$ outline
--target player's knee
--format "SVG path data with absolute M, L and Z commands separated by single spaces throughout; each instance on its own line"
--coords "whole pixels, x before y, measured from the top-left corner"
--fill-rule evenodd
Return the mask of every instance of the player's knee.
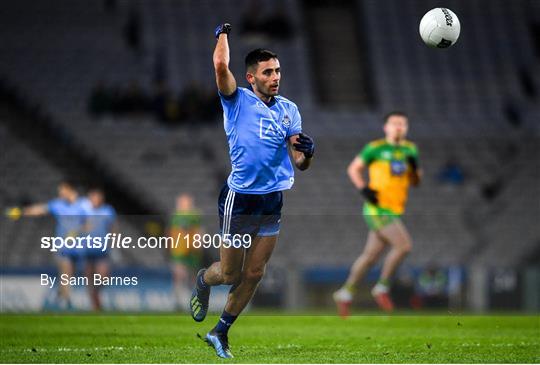
M 226 285 L 236 285 L 240 283 L 241 277 L 240 273 L 236 271 L 228 271 L 222 273 L 223 280 L 223 284 Z
M 401 249 L 402 253 L 406 255 L 407 254 L 409 254 L 412 250 L 412 244 L 410 242 L 406 242 L 406 243 L 402 245 L 400 249 Z
M 250 284 L 258 284 L 262 279 L 264 275 L 264 268 L 262 269 L 251 269 L 245 270 L 244 274 L 243 275 L 243 281 L 244 281 Z

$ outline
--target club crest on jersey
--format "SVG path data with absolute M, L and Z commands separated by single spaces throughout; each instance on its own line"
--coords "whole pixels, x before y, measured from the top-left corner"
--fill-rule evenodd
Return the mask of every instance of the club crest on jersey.
M 399 159 L 403 159 L 404 158 L 404 154 L 400 151 L 394 151 L 393 156 L 393 158 L 399 160 Z
M 289 128 L 291 122 L 289 116 L 287 115 L 285 115 L 282 121 L 282 123 L 285 128 Z

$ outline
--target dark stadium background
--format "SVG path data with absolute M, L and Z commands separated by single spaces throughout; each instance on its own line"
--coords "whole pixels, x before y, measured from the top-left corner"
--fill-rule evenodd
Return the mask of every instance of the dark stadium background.
M 213 28 L 226 20 L 234 26 L 230 41 L 233 72 L 244 87 L 243 57 L 252 47 L 267 47 L 279 54 L 283 75 L 281 93 L 299 104 L 305 131 L 316 139 L 316 157 L 310 171 L 297 173 L 294 189 L 285 194 L 285 211 L 279 245 L 251 308 L 307 309 L 332 307 L 331 292 L 341 284 L 354 257 L 361 252 L 367 230 L 361 216 L 362 199 L 347 179 L 346 166 L 366 142 L 382 136 L 382 115 L 393 109 L 410 113 L 410 138 L 418 144 L 425 178 L 421 188 L 412 190 L 405 219 L 413 238 L 414 250 L 398 273 L 392 293 L 401 308 L 439 308 L 468 311 L 513 310 L 537 312 L 540 308 L 540 154 L 540 2 L 536 0 L 444 0 L 239 1 L 178 0 L 100 1 L 66 0 L 44 1 L 4 1 L 0 10 L 0 205 L 2 209 L 52 199 L 62 178 L 76 179 L 82 189 L 94 183 L 104 186 L 109 202 L 119 211 L 120 232 L 134 236 L 162 234 L 180 192 L 190 192 L 203 213 L 206 232 L 217 232 L 216 199 L 230 168 L 212 67 Z M 54 221 L 49 218 L 23 218 L 15 221 L 3 216 L 0 220 L 0 302 L 2 312 L 44 310 L 55 293 L 39 286 L 39 273 L 55 273 L 54 255 L 39 247 L 39 237 L 53 233 Z M 162 249 L 115 251 L 112 266 L 114 275 L 140 275 L 142 283 L 136 288 L 105 288 L 105 310 L 173 310 L 169 264 Z M 428 9 L 445 5 L 458 15 L 462 25 L 460 41 L 449 49 L 430 49 L 422 43 L 418 33 L 419 20 Z M 440 273 L 445 282 L 431 297 L 421 297 L 429 289 L 418 279 L 428 272 Z M 362 286 L 355 311 L 375 308 L 367 292 L 378 271 L 376 267 Z M 89 309 L 85 291 L 81 288 L 73 291 L 76 308 Z M 216 250 L 208 250 L 206 259 L 216 258 Z

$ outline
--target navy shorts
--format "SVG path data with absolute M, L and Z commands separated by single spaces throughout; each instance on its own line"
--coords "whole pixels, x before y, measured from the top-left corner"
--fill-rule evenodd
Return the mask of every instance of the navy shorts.
M 265 194 L 247 194 L 235 192 L 229 189 L 226 183 L 219 194 L 218 205 L 221 234 L 240 235 L 249 234 L 253 236 L 273 236 L 278 234 L 280 229 L 281 211 L 283 204 L 283 195 L 281 191 L 273 192 Z
M 92 250 L 88 250 L 85 254 L 84 257 L 86 261 L 91 263 L 95 263 L 102 260 L 107 260 L 109 255 L 108 256 L 109 252 L 107 251 L 104 252 L 100 249 L 90 249 Z
M 78 263 L 82 261 L 82 256 L 78 249 L 68 249 L 64 248 L 59 250 L 56 254 L 57 258 L 60 260 L 68 260 L 74 265 L 78 265 Z

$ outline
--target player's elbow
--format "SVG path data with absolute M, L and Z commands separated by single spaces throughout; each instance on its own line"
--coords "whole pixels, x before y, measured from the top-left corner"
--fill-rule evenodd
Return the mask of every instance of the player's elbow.
M 354 181 L 355 177 L 359 175 L 360 173 L 360 171 L 352 164 L 348 166 L 347 171 L 347 175 L 348 175 L 350 179 Z
M 214 65 L 215 71 L 217 75 L 223 75 L 227 74 L 228 70 L 228 63 L 223 60 L 218 58 L 214 58 Z

